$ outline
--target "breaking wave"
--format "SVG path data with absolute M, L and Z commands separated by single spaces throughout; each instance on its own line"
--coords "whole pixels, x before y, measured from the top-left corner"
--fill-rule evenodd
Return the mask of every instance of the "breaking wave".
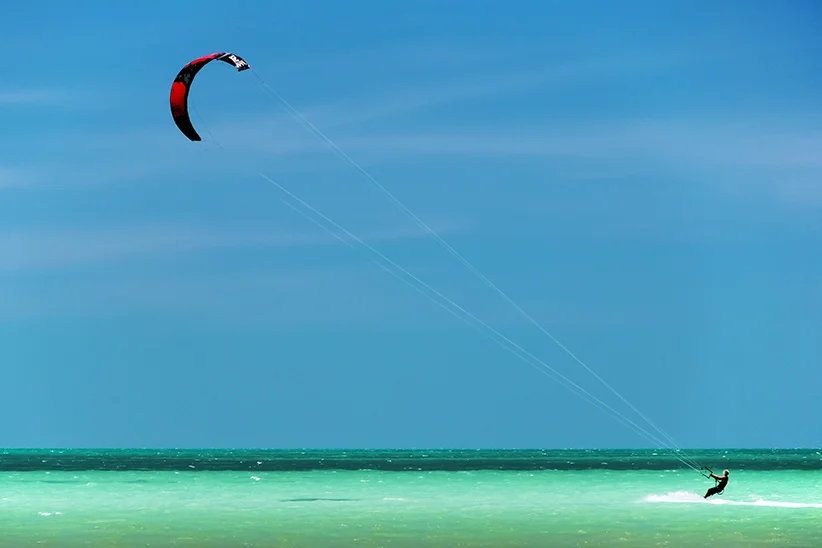
M 785 502 L 781 501 L 772 501 L 761 499 L 750 501 L 742 501 L 730 500 L 719 495 L 704 499 L 703 496 L 696 493 L 685 491 L 676 491 L 664 495 L 652 494 L 644 497 L 643 502 L 676 503 L 686 503 L 747 506 L 798 508 L 818 508 L 822 509 L 822 503 Z

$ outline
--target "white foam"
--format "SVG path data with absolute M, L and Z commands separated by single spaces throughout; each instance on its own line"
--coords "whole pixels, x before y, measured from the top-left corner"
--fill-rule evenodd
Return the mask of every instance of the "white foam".
M 752 501 L 736 501 L 716 496 L 704 499 L 702 495 L 686 491 L 676 491 L 663 495 L 651 494 L 642 499 L 646 502 L 679 503 L 688 503 L 726 505 L 755 506 L 768 507 L 801 508 L 818 508 L 822 509 L 822 503 L 785 502 L 760 499 Z

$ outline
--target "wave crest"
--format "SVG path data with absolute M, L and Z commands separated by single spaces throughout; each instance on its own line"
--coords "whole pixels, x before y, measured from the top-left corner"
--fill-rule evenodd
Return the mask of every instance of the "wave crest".
M 739 501 L 731 500 L 717 496 L 704 499 L 702 495 L 687 491 L 677 491 L 664 494 L 651 494 L 644 497 L 643 501 L 648 502 L 675 503 L 692 503 L 747 506 L 778 507 L 791 508 L 818 508 L 822 509 L 822 503 L 790 502 L 776 501 L 772 501 L 761 499 L 750 501 Z

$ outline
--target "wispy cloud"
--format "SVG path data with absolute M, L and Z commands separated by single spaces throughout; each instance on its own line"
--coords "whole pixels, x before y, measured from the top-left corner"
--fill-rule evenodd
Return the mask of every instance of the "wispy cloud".
M 21 187 L 26 185 L 30 182 L 29 171 L 13 168 L 8 168 L 0 166 L 0 189 L 5 188 Z
M 427 41 L 387 45 L 383 47 L 368 46 L 357 48 L 322 50 L 312 53 L 264 58 L 246 57 L 252 67 L 264 74 L 270 73 L 287 74 L 289 80 L 319 73 L 327 74 L 336 70 L 349 74 L 355 69 L 364 72 L 386 70 L 406 70 L 420 68 L 428 72 L 435 70 L 461 70 L 481 64 L 486 66 L 490 63 L 505 61 L 515 58 L 520 51 L 509 44 L 479 44 L 445 40 L 435 41 Z
M 787 177 L 780 180 L 779 183 L 780 194 L 783 199 L 798 206 L 811 207 L 822 207 L 822 174 L 818 173 L 815 176 L 804 179 L 800 179 Z
M 515 127 L 501 128 L 495 131 L 467 130 L 448 131 L 384 132 L 340 139 L 337 145 L 353 150 L 382 151 L 390 154 L 516 157 L 521 156 L 615 159 L 633 158 L 639 155 L 676 162 L 746 167 L 822 167 L 822 132 L 751 131 L 743 127 L 734 128 L 733 124 L 713 123 L 703 124 L 681 124 L 674 121 L 654 120 L 647 122 L 629 121 L 604 125 L 592 125 L 550 129 Z
M 508 129 L 495 132 L 463 131 L 384 134 L 344 139 L 337 144 L 354 155 L 367 152 L 371 156 L 383 154 L 393 157 L 450 156 L 454 157 L 541 158 L 550 159 L 572 179 L 585 178 L 587 172 L 595 179 L 602 177 L 597 172 L 641 174 L 681 181 L 683 177 L 713 183 L 719 188 L 729 189 L 738 187 L 767 192 L 797 205 L 819 206 L 822 194 L 822 132 L 800 129 L 789 130 L 777 126 L 753 127 L 740 123 L 716 121 L 697 123 L 658 120 L 560 129 Z
M 258 325 L 261 320 L 267 325 L 323 325 L 352 327 L 358 325 L 429 325 L 437 321 L 459 322 L 422 296 L 409 289 L 404 290 L 397 280 L 370 264 L 359 263 L 330 270 L 295 267 L 284 269 L 256 269 L 250 272 L 214 273 L 202 270 L 186 272 L 183 276 L 142 270 L 138 273 L 120 273 L 103 277 L 62 277 L 53 283 L 0 284 L 0 321 L 39 317 L 107 317 L 120 314 L 160 313 L 164 318 L 181 316 L 197 320 L 216 318 L 223 324 L 249 323 Z
M 287 82 L 311 78 L 318 73 L 332 76 L 331 83 L 345 85 L 358 77 L 368 77 L 368 82 L 377 83 L 384 75 L 396 80 L 395 76 L 407 80 L 409 76 L 446 81 L 455 77 L 462 78 L 468 73 L 476 75 L 478 71 L 500 75 L 512 72 L 512 67 L 522 68 L 537 65 L 558 70 L 559 75 L 571 66 L 604 67 L 614 69 L 637 67 L 650 68 L 661 63 L 667 65 L 694 59 L 716 59 L 723 55 L 714 48 L 700 52 L 691 47 L 679 51 L 613 50 L 604 55 L 599 48 L 591 48 L 590 36 L 580 35 L 574 38 L 564 37 L 563 42 L 545 41 L 504 41 L 485 40 L 481 43 L 456 39 L 443 39 L 375 47 L 371 45 L 361 48 L 327 50 L 300 56 L 276 56 L 270 59 L 247 59 L 264 76 L 268 73 L 288 76 L 277 80 Z M 338 93 L 341 86 L 335 85 L 333 89 Z M 332 79 L 343 74 L 345 78 Z
M 684 62 L 678 56 L 635 54 L 585 59 L 546 64 L 523 63 L 513 66 L 482 66 L 468 73 L 432 74 L 378 89 L 368 85 L 345 98 L 305 105 L 298 98 L 282 93 L 307 119 L 335 139 L 349 137 L 367 123 L 470 100 L 502 98 L 511 93 L 554 86 L 570 86 L 633 70 L 642 70 Z M 73 165 L 54 166 L 52 174 L 39 179 L 46 184 L 96 184 L 121 180 L 133 180 L 171 172 L 187 171 L 195 175 L 203 171 L 214 172 L 215 166 L 203 161 L 202 146 L 188 144 L 169 121 L 161 127 L 113 133 L 109 130 L 82 134 L 74 131 L 69 142 L 66 135 L 53 134 L 38 137 L 37 150 L 64 151 L 70 147 Z M 271 97 L 264 112 L 238 118 L 236 112 L 226 113 L 226 117 L 199 127 L 205 139 L 214 138 L 250 159 L 274 155 L 281 159 L 292 158 L 291 166 L 305 166 L 300 157 L 324 152 L 329 159 L 327 147 L 307 130 L 290 114 L 279 108 L 277 101 Z M 202 123 L 195 115 L 195 125 Z M 309 165 L 317 165 L 313 158 Z
M 9 231 L 0 235 L 0 271 L 19 271 L 74 266 L 85 264 L 163 256 L 175 256 L 182 252 L 192 252 L 244 247 L 286 247 L 328 245 L 343 245 L 339 240 L 321 230 L 277 228 L 263 226 L 234 228 L 230 227 L 220 228 L 174 223 L 170 224 L 150 224 L 89 229 L 70 228 Z M 420 230 L 396 227 L 353 231 L 359 238 L 372 244 L 382 242 L 424 237 L 428 234 Z M 432 228 L 441 234 L 465 230 L 468 224 L 456 221 L 432 222 Z
M 34 105 L 46 105 L 63 104 L 77 96 L 67 91 L 63 90 L 25 89 L 6 90 L 0 89 L 0 107 L 7 106 Z
M 731 122 L 682 123 L 668 119 L 558 128 L 501 128 L 496 131 L 464 130 L 373 133 L 336 139 L 336 144 L 355 158 L 387 157 L 397 159 L 425 156 L 515 159 L 520 158 L 548 158 L 568 174 L 569 179 L 597 178 L 607 173 L 651 174 L 659 177 L 669 175 L 677 180 L 682 176 L 698 177 L 702 181 L 715 180 L 718 186 L 740 182 L 767 184 L 781 192 L 781 186 L 795 198 L 797 192 L 818 197 L 822 171 L 822 132 L 797 129 L 792 131 L 775 127 L 753 128 Z
M 794 199 L 798 195 L 818 196 L 818 181 L 822 181 L 822 132 L 778 123 L 751 124 L 733 120 L 689 121 L 653 119 L 582 125 L 526 127 L 501 127 L 495 130 L 469 128 L 346 132 L 333 139 L 336 145 L 364 166 L 374 162 L 399 161 L 420 157 L 487 158 L 510 159 L 533 158 L 550 160 L 571 179 L 597 178 L 615 174 L 690 175 L 724 184 L 732 179 L 783 186 Z M 215 129 L 224 138 L 227 150 L 212 149 L 209 145 L 175 146 L 173 131 L 160 135 L 152 131 L 106 141 L 95 138 L 88 157 L 78 154 L 81 163 L 71 167 L 54 167 L 50 177 L 13 170 L 0 171 L 0 187 L 37 179 L 51 185 L 78 185 L 149 179 L 156 176 L 184 173 L 195 179 L 207 174 L 227 177 L 253 173 L 247 168 L 255 163 L 269 173 L 297 168 L 314 170 L 328 165 L 345 168 L 325 143 L 302 128 L 262 119 Z M 330 123 L 314 122 L 321 130 L 333 126 L 334 118 L 329 114 Z M 230 157 L 240 154 L 242 169 Z M 376 110 L 363 109 L 363 118 L 373 114 Z M 354 115 L 341 113 L 339 120 Z
M 552 180 L 593 180 L 645 176 L 652 176 L 660 181 L 689 179 L 714 183 L 719 190 L 736 192 L 738 188 L 771 194 L 796 205 L 818 206 L 822 192 L 822 132 L 793 124 L 789 121 L 769 120 L 756 123 L 731 119 L 722 120 L 684 121 L 673 119 L 629 120 L 603 124 L 527 127 L 501 127 L 497 130 L 466 128 L 358 132 L 335 138 L 334 143 L 362 165 L 387 161 L 398 162 L 427 157 L 516 161 L 520 159 L 544 159 L 552 165 Z M 302 138 L 284 141 L 260 139 L 256 142 L 258 152 L 264 155 L 266 146 L 272 155 L 282 159 L 293 157 L 295 162 L 315 154 L 325 154 L 329 161 L 338 161 L 323 142 L 306 133 Z
M 286 96 L 313 124 L 333 138 L 336 144 L 362 164 L 427 156 L 565 159 L 580 164 L 568 174 L 578 178 L 577 171 L 596 174 L 609 171 L 666 170 L 700 171 L 704 176 L 721 176 L 729 172 L 771 180 L 814 180 L 822 166 L 822 133 L 770 117 L 776 123 L 713 119 L 704 121 L 665 119 L 625 120 L 602 124 L 558 126 L 556 122 L 539 126 L 501 127 L 497 129 L 444 126 L 435 118 L 429 119 L 430 129 L 420 129 L 421 122 L 415 118 L 413 131 L 400 122 L 391 124 L 392 129 L 369 130 L 366 123 L 429 108 L 451 105 L 470 99 L 501 97 L 514 92 L 556 86 L 572 86 L 631 71 L 652 70 L 693 61 L 693 54 L 634 53 L 571 61 L 546 67 L 529 65 L 515 69 L 487 68 L 485 72 L 407 85 L 398 85 L 392 92 L 370 91 L 344 99 L 304 106 L 295 98 Z M 236 162 L 215 162 L 207 157 L 221 154 L 209 144 L 190 144 L 177 134 L 169 121 L 163 128 L 72 136 L 72 165 L 51 166 L 52 173 L 37 178 L 48 185 L 83 185 L 147 179 L 157 176 L 184 173 L 196 178 L 206 173 L 226 175 L 237 172 Z M 279 108 L 273 100 L 265 114 L 237 120 L 234 113 L 205 127 L 234 155 L 241 155 L 243 167 L 255 162 L 279 171 L 339 165 L 328 147 Z M 38 143 L 45 149 L 66 147 L 65 135 Z
M 680 55 L 641 53 L 560 61 L 555 63 L 530 63 L 517 67 L 484 66 L 467 74 L 432 75 L 418 78 L 412 83 L 404 82 L 388 88 L 376 89 L 368 85 L 363 93 L 360 89 L 354 97 L 335 99 L 320 105 L 301 105 L 299 101 L 283 93 L 285 99 L 300 110 L 301 114 L 323 130 L 329 130 L 390 117 L 432 107 L 444 106 L 467 100 L 502 97 L 515 92 L 528 90 L 571 87 L 628 73 L 674 66 L 687 62 L 690 58 Z M 261 130 L 277 126 L 291 115 L 279 114 L 266 118 L 255 117 L 234 122 L 225 121 L 214 125 L 215 133 L 230 134 L 233 141 L 247 137 L 243 144 L 252 144 L 259 140 Z M 273 105 L 278 104 L 272 96 Z M 265 127 L 255 121 L 264 123 Z
M 10 277 L 11 283 L 0 283 L 0 321 L 39 317 L 107 317 L 120 314 L 161 314 L 163 318 L 178 317 L 199 320 L 216 318 L 224 324 L 300 325 L 351 327 L 361 325 L 469 328 L 464 322 L 368 261 L 352 261 L 329 268 L 290 266 L 229 269 L 192 268 L 171 273 L 161 268 L 120 269 L 114 272 L 90 272 L 61 273 L 60 277 L 40 276 Z M 530 324 L 502 301 L 486 298 L 488 294 L 465 288 L 472 285 L 470 274 L 449 280 L 453 273 L 449 265 L 424 262 L 408 266 L 414 274 L 478 317 L 502 329 Z M 603 312 L 602 303 L 572 295 L 546 296 L 537 283 L 529 297 L 535 310 L 550 310 L 550 317 L 565 327 L 580 325 L 591 326 L 635 324 L 643 318 Z

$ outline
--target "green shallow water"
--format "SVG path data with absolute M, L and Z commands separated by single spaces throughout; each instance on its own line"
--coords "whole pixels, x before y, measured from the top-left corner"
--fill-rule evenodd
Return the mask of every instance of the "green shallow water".
M 727 452 L 723 450 L 688 453 L 714 469 L 730 468 L 731 482 L 723 495 L 704 501 L 701 496 L 713 483 L 675 460 L 649 451 L 484 452 L 354 451 L 339 452 L 195 451 L 175 452 L 137 451 L 88 452 L 10 451 L 0 457 L 0 546 L 329 546 L 485 546 L 819 546 L 822 535 L 822 456 L 817 451 Z M 346 461 L 334 468 L 328 462 Z M 39 471 L 32 464 L 43 459 Z

